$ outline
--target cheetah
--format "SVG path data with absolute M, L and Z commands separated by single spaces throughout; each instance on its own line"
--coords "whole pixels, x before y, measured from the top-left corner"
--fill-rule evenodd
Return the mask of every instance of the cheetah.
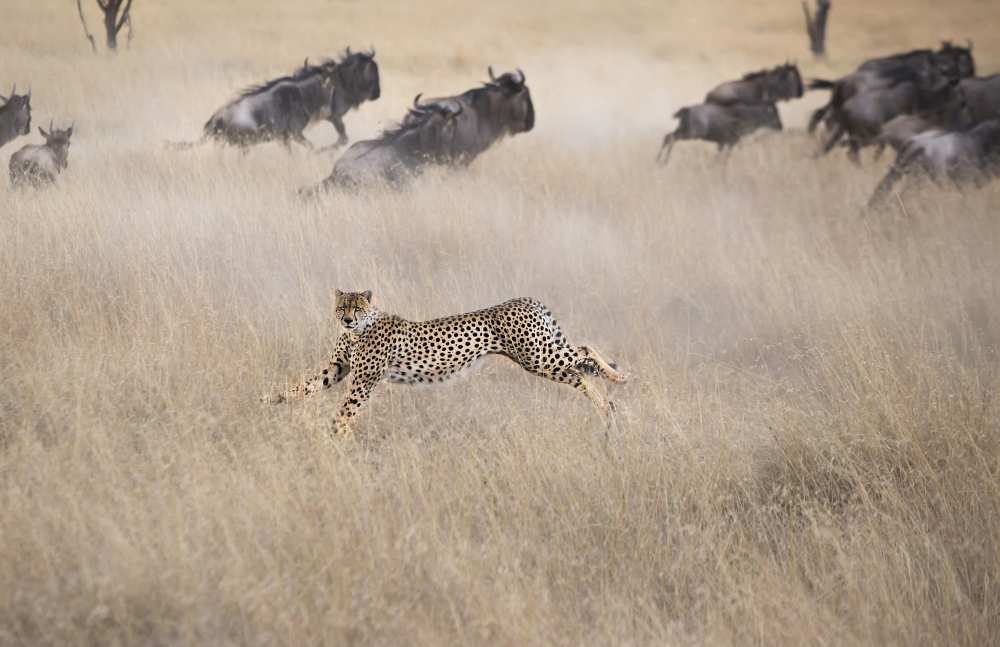
M 281 402 L 310 396 L 339 382 L 353 371 L 351 384 L 335 419 L 334 434 L 347 436 L 352 432 L 350 422 L 367 402 L 373 389 L 384 379 L 394 383 L 416 385 L 442 382 L 469 368 L 486 354 L 505 355 L 530 373 L 572 386 L 590 399 L 610 425 L 614 406 L 587 379 L 587 375 L 598 375 L 614 383 L 624 383 L 627 377 L 588 346 L 570 346 L 548 307 L 533 298 L 518 298 L 478 311 L 417 323 L 383 312 L 372 306 L 372 292 L 343 292 L 335 290 L 334 315 L 343 329 L 326 368 L 286 390 L 269 401 Z

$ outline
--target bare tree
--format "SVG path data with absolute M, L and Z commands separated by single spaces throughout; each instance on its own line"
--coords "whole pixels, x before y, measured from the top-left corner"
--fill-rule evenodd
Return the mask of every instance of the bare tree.
M 132 0 L 96 0 L 97 5 L 104 15 L 104 23 L 106 35 L 106 44 L 109 51 L 117 51 L 117 38 L 119 33 L 125 25 L 128 25 L 128 40 L 130 44 L 132 37 L 132 25 L 131 14 Z M 90 43 L 93 51 L 97 51 L 95 41 L 87 26 L 82 7 L 81 0 L 77 0 L 78 13 L 86 37 Z
M 826 27 L 829 12 L 832 4 L 831 0 L 816 0 L 816 12 L 814 17 L 805 1 L 802 4 L 805 16 L 807 32 L 809 36 L 811 50 L 816 57 L 825 57 L 825 49 Z

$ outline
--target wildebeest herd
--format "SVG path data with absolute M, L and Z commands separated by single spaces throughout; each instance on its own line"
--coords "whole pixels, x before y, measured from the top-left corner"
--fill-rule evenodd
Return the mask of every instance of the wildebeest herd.
M 680 124 L 664 138 L 656 160 L 666 165 L 676 141 L 701 140 L 716 143 L 721 154 L 728 151 L 742 139 L 760 129 L 783 130 L 777 103 L 801 98 L 806 90 L 830 90 L 830 100 L 813 114 L 807 128 L 812 134 L 822 125 L 826 133 L 821 155 L 846 145 L 850 159 L 859 164 L 861 148 L 875 146 L 879 155 L 887 145 L 896 151 L 896 160 L 873 194 L 869 206 L 882 204 L 900 178 L 917 171 L 937 182 L 946 179 L 955 185 L 982 184 L 1000 171 L 1000 75 L 976 77 L 971 43 L 964 47 L 944 42 L 938 50 L 922 49 L 864 61 L 853 73 L 836 80 L 814 79 L 804 84 L 797 65 L 788 63 L 720 84 L 709 92 L 702 103 L 681 108 L 674 115 Z M 488 81 L 459 95 L 422 100 L 418 94 L 397 126 L 384 130 L 377 138 L 354 143 L 338 158 L 328 178 L 299 192 L 310 197 L 334 188 L 355 189 L 374 183 L 400 184 L 431 165 L 466 166 L 503 137 L 531 131 L 535 121 L 534 105 L 522 70 L 496 75 L 490 67 Z M 308 59 L 295 73 L 247 88 L 215 112 L 204 125 L 200 141 L 172 145 L 182 149 L 213 141 L 244 148 L 267 141 L 293 142 L 313 148 L 303 131 L 317 123 L 328 120 L 338 132 L 338 141 L 324 151 L 348 143 L 344 114 L 380 97 L 381 81 L 374 50 L 353 53 L 348 47 L 342 57 L 310 65 Z M 49 130 L 38 129 L 46 143 L 26 146 L 12 155 L 9 166 L 13 186 L 51 184 L 67 166 L 72 127 L 59 131 L 50 124 Z M 8 97 L 0 97 L 0 147 L 31 130 L 31 93 L 16 95 L 16 85 Z

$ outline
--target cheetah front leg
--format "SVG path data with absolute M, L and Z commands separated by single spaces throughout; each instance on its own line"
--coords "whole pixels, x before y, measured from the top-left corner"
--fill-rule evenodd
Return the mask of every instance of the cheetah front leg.
M 350 425 L 351 418 L 355 417 L 368 400 L 372 391 L 382 379 L 384 372 L 369 371 L 362 373 L 355 372 L 351 386 L 339 410 L 334 423 L 334 434 L 346 437 L 352 435 L 353 431 Z
M 339 338 L 327 366 L 299 382 L 288 387 L 274 395 L 268 394 L 261 397 L 262 401 L 275 404 L 306 398 L 341 381 L 351 372 L 351 350 L 358 337 L 353 333 L 344 333 Z
M 611 427 L 613 418 L 614 408 L 611 402 L 604 397 L 596 387 L 592 384 L 582 375 L 580 375 L 580 380 L 575 386 L 576 389 L 584 394 L 595 406 L 604 418 L 609 428 Z

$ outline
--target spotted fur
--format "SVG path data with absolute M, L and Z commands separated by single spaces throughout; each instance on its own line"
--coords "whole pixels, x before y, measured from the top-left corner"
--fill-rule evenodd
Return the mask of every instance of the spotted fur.
M 469 368 L 486 354 L 505 355 L 530 373 L 572 386 L 586 395 L 609 421 L 613 407 L 589 381 L 586 374 L 595 374 L 616 383 L 624 382 L 627 377 L 590 347 L 569 345 L 552 314 L 542 303 L 530 298 L 516 298 L 483 310 L 422 322 L 414 322 L 376 310 L 371 304 L 372 292 L 344 293 L 337 290 L 334 307 L 336 318 L 344 329 L 327 367 L 280 395 L 279 401 L 311 395 L 340 381 L 353 371 L 351 384 L 336 417 L 335 426 L 337 433 L 350 434 L 349 423 L 369 399 L 371 392 L 383 379 L 404 384 L 428 384 L 442 382 Z

